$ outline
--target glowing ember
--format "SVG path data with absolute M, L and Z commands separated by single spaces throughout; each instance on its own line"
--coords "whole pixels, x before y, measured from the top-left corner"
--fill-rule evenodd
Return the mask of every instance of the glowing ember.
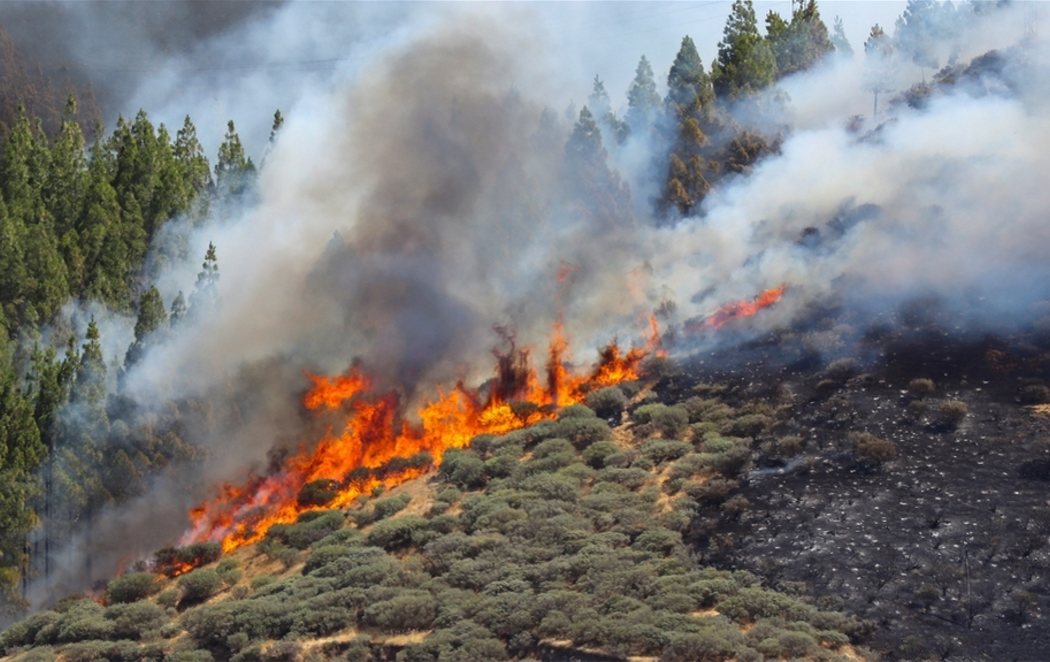
M 717 330 L 734 320 L 753 316 L 762 310 L 777 303 L 783 296 L 787 288 L 786 284 L 763 291 L 752 299 L 727 303 L 718 308 L 714 313 L 699 321 L 690 321 L 685 324 L 685 330 L 689 333 L 696 333 L 708 330 Z
M 463 448 L 478 434 L 502 434 L 557 415 L 557 408 L 581 402 L 588 390 L 637 379 L 643 359 L 658 349 L 659 329 L 652 319 L 649 345 L 623 352 L 615 342 L 600 351 L 600 360 L 589 375 L 577 375 L 568 367 L 568 341 L 560 323 L 555 326 L 547 354 L 546 385 L 529 366 L 529 350 L 515 348 L 512 335 L 503 332 L 508 351 L 496 352 L 497 372 L 483 392 L 460 385 L 439 393 L 417 413 L 419 424 L 409 424 L 404 418 L 397 394 L 371 394 L 371 379 L 357 368 L 337 378 L 308 375 L 313 385 L 302 401 L 308 410 L 340 410 L 348 413 L 344 426 L 339 430 L 330 429 L 323 438 L 290 457 L 279 471 L 266 477 L 253 477 L 241 485 L 223 485 L 215 499 L 204 502 L 190 512 L 192 526 L 180 543 L 218 540 L 226 552 L 261 539 L 274 524 L 294 522 L 302 512 L 316 509 L 348 507 L 361 495 L 371 493 L 377 486 L 392 487 L 425 473 L 429 467 L 424 452 L 437 464 L 447 449 Z M 332 481 L 337 490 L 334 498 L 322 505 L 300 502 L 299 495 L 305 484 L 324 479 Z

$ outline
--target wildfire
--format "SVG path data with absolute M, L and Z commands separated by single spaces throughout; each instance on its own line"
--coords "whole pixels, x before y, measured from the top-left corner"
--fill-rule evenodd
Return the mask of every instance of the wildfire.
M 648 345 L 623 351 L 614 341 L 601 351 L 598 363 L 589 373 L 577 374 L 569 366 L 568 341 L 561 323 L 556 324 L 548 347 L 545 384 L 529 365 L 529 350 L 515 347 L 511 334 L 503 333 L 509 349 L 496 353 L 496 377 L 478 390 L 460 384 L 440 392 L 417 412 L 418 423 L 409 423 L 402 414 L 402 404 L 396 393 L 373 394 L 369 376 L 356 367 L 339 377 L 308 375 L 312 385 L 302 402 L 309 411 L 346 411 L 343 427 L 329 429 L 321 439 L 290 457 L 279 471 L 266 477 L 254 477 L 240 485 L 224 485 L 214 499 L 204 502 L 190 512 L 192 526 L 181 543 L 218 540 L 226 552 L 261 539 L 274 524 L 294 522 L 303 511 L 350 506 L 360 495 L 368 494 L 378 486 L 391 487 L 421 475 L 429 468 L 424 453 L 437 464 L 446 450 L 465 447 L 478 434 L 502 434 L 557 415 L 557 408 L 581 402 L 588 390 L 637 379 L 643 359 L 659 350 L 659 328 L 652 318 Z M 303 487 L 315 481 L 328 481 L 335 494 L 321 503 L 302 500 Z
M 721 306 L 711 314 L 701 320 L 693 320 L 685 324 L 685 330 L 689 333 L 696 333 L 708 330 L 716 330 L 721 328 L 731 321 L 752 316 L 780 301 L 787 289 L 785 284 L 780 286 L 765 290 L 752 299 L 748 299 L 727 303 Z

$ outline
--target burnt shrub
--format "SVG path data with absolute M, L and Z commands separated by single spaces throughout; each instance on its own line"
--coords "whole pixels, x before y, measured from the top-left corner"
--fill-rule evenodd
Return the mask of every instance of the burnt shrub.
M 968 407 L 964 402 L 957 400 L 948 400 L 941 403 L 937 408 L 934 423 L 935 427 L 942 430 L 951 431 L 956 430 L 962 423 L 968 413 Z
M 739 489 L 739 483 L 734 480 L 729 480 L 722 478 L 713 478 L 706 480 L 700 480 L 686 481 L 681 490 L 700 504 L 719 504 L 726 500 Z
M 402 474 L 410 470 L 423 471 L 427 470 L 433 466 L 434 458 L 428 453 L 423 451 L 408 457 L 394 457 L 382 465 L 374 469 L 372 472 L 375 477 L 381 479 Z
M 935 384 L 930 378 L 915 378 L 910 381 L 907 387 L 908 393 L 913 397 L 921 399 L 933 394 L 936 389 Z
M 586 405 L 592 409 L 598 417 L 608 419 L 618 418 L 626 406 L 628 401 L 627 397 L 619 387 L 611 386 L 589 392 L 585 400 Z
M 178 584 L 182 591 L 182 595 L 179 605 L 182 608 L 203 602 L 220 591 L 224 584 L 222 578 L 215 569 L 206 568 L 195 570 L 179 578 Z
M 1022 388 L 1020 392 L 1020 399 L 1023 404 L 1031 405 L 1044 404 L 1050 402 L 1050 388 L 1041 384 L 1032 384 Z
M 824 371 L 824 378 L 832 382 L 839 384 L 844 383 L 857 373 L 857 368 L 856 363 L 853 359 L 847 358 L 844 358 L 835 360 L 828 364 Z
M 267 532 L 265 539 L 299 550 L 306 548 L 342 527 L 345 521 L 343 514 L 336 509 L 326 511 L 310 511 L 300 514 L 295 524 L 279 524 L 272 526 Z
M 887 462 L 891 461 L 897 457 L 897 446 L 892 442 L 866 432 L 851 432 L 848 437 L 854 454 L 859 464 L 875 469 Z
M 160 590 L 161 586 L 156 575 L 148 572 L 136 572 L 126 574 L 109 582 L 106 592 L 106 599 L 109 604 L 136 602 L 150 596 Z

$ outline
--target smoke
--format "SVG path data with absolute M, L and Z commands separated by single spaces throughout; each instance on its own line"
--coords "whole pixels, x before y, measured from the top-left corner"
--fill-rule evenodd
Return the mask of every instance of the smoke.
M 191 288 L 207 243 L 217 245 L 220 266 L 219 299 L 123 375 L 122 392 L 145 418 L 164 402 L 182 402 L 185 434 L 208 458 L 159 477 L 148 494 L 103 514 L 40 596 L 84 583 L 78 556 L 85 550 L 96 558 L 96 577 L 107 576 L 119 556 L 141 557 L 178 537 L 188 508 L 217 483 L 264 471 L 278 453 L 312 437 L 297 402 L 307 382 L 302 370 L 337 373 L 359 358 L 385 388 L 395 388 L 408 400 L 424 398 L 432 386 L 487 377 L 493 324 L 510 326 L 523 344 L 541 347 L 554 320 L 564 318 L 579 362 L 600 343 L 645 332 L 638 319 L 669 301 L 675 303 L 671 326 L 784 282 L 790 287 L 784 301 L 754 320 L 758 330 L 788 323 L 810 303 L 834 296 L 877 315 L 917 295 L 936 294 L 982 329 L 1015 325 L 1032 303 L 1047 297 L 1048 199 L 1041 177 L 1049 158 L 1042 48 L 1003 51 L 1010 68 L 1008 93 L 988 93 L 989 85 L 957 85 L 919 110 L 902 104 L 857 126 L 846 121 L 870 108 L 862 60 L 838 60 L 783 82 L 790 104 L 778 123 L 792 126 L 778 153 L 709 195 L 699 216 L 662 229 L 651 219 L 624 215 L 612 224 L 571 198 L 563 156 L 569 127 L 544 121 L 545 107 L 561 108 L 566 81 L 557 75 L 561 52 L 546 49 L 537 29 L 545 20 L 522 8 L 484 6 L 424 12 L 415 23 L 389 23 L 384 9 L 371 25 L 395 25 L 393 31 L 365 40 L 328 84 L 306 83 L 260 173 L 256 200 L 199 229 L 184 225 L 192 260 L 170 265 L 157 281 L 166 301 Z M 610 156 L 629 182 L 654 181 L 652 146 L 636 142 Z M 998 14 L 982 37 L 1002 48 L 1017 42 L 1016 23 Z M 286 10 L 247 19 L 242 29 L 268 34 L 292 20 Z M 200 47 L 219 53 L 231 44 L 217 40 Z M 240 89 L 249 96 L 264 74 Z M 175 67 L 155 85 L 169 86 Z

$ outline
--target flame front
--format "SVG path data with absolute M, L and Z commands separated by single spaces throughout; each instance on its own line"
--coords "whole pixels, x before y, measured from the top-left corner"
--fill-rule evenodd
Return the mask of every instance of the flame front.
M 417 412 L 418 424 L 409 424 L 401 414 L 401 404 L 396 393 L 371 394 L 372 380 L 357 367 L 336 378 L 308 374 L 312 387 L 302 401 L 309 411 L 346 412 L 343 429 L 330 429 L 320 440 L 287 459 L 279 471 L 264 477 L 254 477 L 239 485 L 224 485 L 217 496 L 190 511 L 191 526 L 181 543 L 220 540 L 224 552 L 260 540 L 274 524 L 294 522 L 302 512 L 315 509 L 347 507 L 379 486 L 392 487 L 423 474 L 427 468 L 407 459 L 424 451 L 438 463 L 446 450 L 465 447 L 478 434 L 502 434 L 557 415 L 557 408 L 581 402 L 588 390 L 638 379 L 642 359 L 658 350 L 659 330 L 651 319 L 651 337 L 647 346 L 624 351 L 614 342 L 601 351 L 599 362 L 589 374 L 578 375 L 569 368 L 568 341 L 560 323 L 555 326 L 548 349 L 545 385 L 528 365 L 529 351 L 516 349 L 511 338 L 509 352 L 497 355 L 497 377 L 486 386 L 488 395 L 460 384 L 440 392 Z M 323 479 L 332 481 L 337 493 L 324 506 L 300 503 L 299 494 L 307 483 Z
M 685 324 L 685 330 L 689 333 L 697 333 L 707 330 L 716 330 L 721 328 L 731 321 L 752 316 L 780 301 L 788 288 L 785 284 L 780 286 L 765 290 L 753 298 L 727 303 L 721 306 L 711 314 L 701 320 L 693 320 Z

